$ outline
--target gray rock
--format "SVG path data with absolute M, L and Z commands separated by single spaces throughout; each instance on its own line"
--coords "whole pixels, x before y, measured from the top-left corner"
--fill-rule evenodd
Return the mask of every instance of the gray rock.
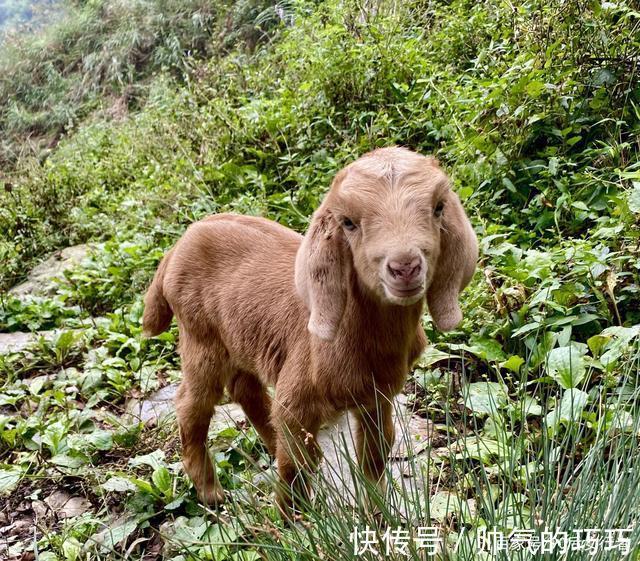
M 415 505 L 409 504 L 408 500 L 424 503 L 428 494 L 428 488 L 425 483 L 416 457 L 427 450 L 434 430 L 431 422 L 415 415 L 406 408 L 406 396 L 400 395 L 394 403 L 394 423 L 396 431 L 396 441 L 390 454 L 388 491 L 390 504 L 396 509 L 399 516 L 410 517 Z M 338 493 L 329 492 L 328 496 L 345 502 L 335 508 L 345 508 L 356 503 L 357 478 L 354 467 L 358 464 L 355 449 L 356 422 L 352 414 L 346 414 L 341 416 L 335 424 L 322 428 L 318 435 L 318 441 L 323 453 L 318 476 L 318 485 L 322 489 L 339 489 Z M 126 407 L 128 418 L 150 425 L 157 424 L 175 411 L 174 400 L 179 385 L 174 384 L 165 387 L 143 400 L 130 400 Z M 217 406 L 209 431 L 212 436 L 222 430 L 245 422 L 244 410 L 234 402 Z M 256 475 L 251 484 L 258 486 L 273 482 L 277 476 L 274 466 Z
M 22 332 L 4 333 L 0 333 L 0 355 L 10 353 L 21 352 L 32 346 L 41 336 L 48 340 L 52 340 L 59 331 L 60 330 L 52 330 L 50 331 L 43 331 L 32 333 Z
M 92 506 L 90 502 L 86 498 L 77 496 L 73 497 L 64 491 L 55 491 L 43 501 L 54 514 L 60 518 L 73 518 L 91 510 Z M 33 509 L 37 512 L 37 508 Z
M 408 459 L 412 456 L 418 455 L 428 447 L 434 431 L 434 427 L 431 421 L 415 415 L 407 415 L 401 420 L 398 416 L 395 421 L 396 431 L 396 440 L 395 445 L 391 452 L 391 457 L 396 460 Z
M 30 346 L 33 342 L 37 340 L 38 335 L 34 333 L 15 332 L 13 333 L 0 333 L 0 354 L 4 354 L 21 351 Z
M 434 428 L 430 421 L 417 416 L 406 409 L 406 396 L 400 394 L 394 402 L 396 439 L 388 465 L 388 480 L 386 487 L 386 497 L 387 505 L 396 511 L 398 517 L 412 523 L 416 521 L 415 512 L 424 513 L 426 503 L 429 492 L 421 466 L 422 454 L 427 450 Z M 335 424 L 322 428 L 318 435 L 318 443 L 322 449 L 323 455 L 314 487 L 316 495 L 324 494 L 337 511 L 347 512 L 360 500 L 363 487 L 360 483 L 355 448 L 356 423 L 352 414 L 346 414 L 341 416 Z M 276 466 L 272 467 L 254 476 L 252 483 L 256 486 L 275 483 L 277 477 Z
M 144 399 L 130 399 L 125 406 L 125 419 L 128 423 L 141 422 L 146 425 L 153 426 L 163 421 L 175 412 L 175 397 L 180 384 L 171 384 L 160 389 Z M 244 412 L 240 406 L 234 403 L 229 403 L 216 407 L 215 413 L 212 419 L 210 431 L 214 433 L 237 424 L 245 419 Z
M 245 421 L 245 415 L 241 406 L 235 403 L 228 403 L 216 407 L 214 416 L 213 416 L 210 427 L 210 432 L 218 432 L 228 427 L 232 427 L 240 423 Z
M 416 460 L 417 456 L 427 450 L 433 431 L 432 422 L 415 415 L 405 407 L 406 397 L 402 395 L 397 397 L 394 406 L 394 423 L 396 434 L 395 443 L 391 451 L 388 466 L 388 479 L 386 487 L 388 505 L 392 506 L 399 516 L 409 519 L 415 508 L 415 502 L 424 503 L 428 494 L 428 488 Z M 357 489 L 363 486 L 358 484 L 360 476 L 356 471 L 357 459 L 355 448 L 356 421 L 351 414 L 346 414 L 333 426 L 322 429 L 317 438 L 323 452 L 323 459 L 320 465 L 319 484 L 323 489 L 331 488 L 340 492 L 327 492 L 327 498 L 340 501 L 334 508 L 343 510 L 357 503 Z
M 394 423 L 396 435 L 395 442 L 390 454 L 391 460 L 397 461 L 410 459 L 424 451 L 428 447 L 433 431 L 432 423 L 424 418 L 414 415 L 404 407 L 405 395 L 399 395 L 394 404 Z M 318 440 L 324 454 L 325 462 L 335 466 L 343 464 L 346 460 L 355 461 L 355 447 L 356 421 L 350 413 L 342 416 L 335 425 L 323 428 L 318 435 Z
M 130 399 L 125 406 L 125 420 L 127 424 L 143 422 L 146 425 L 153 425 L 157 424 L 175 411 L 174 399 L 179 385 L 171 384 L 155 392 L 145 399 Z
M 18 297 L 30 295 L 39 296 L 46 296 L 55 293 L 56 284 L 54 279 L 62 276 L 65 270 L 72 268 L 84 260 L 90 253 L 92 246 L 88 244 L 72 246 L 56 252 L 34 268 L 28 275 L 27 280 L 9 290 L 9 294 Z

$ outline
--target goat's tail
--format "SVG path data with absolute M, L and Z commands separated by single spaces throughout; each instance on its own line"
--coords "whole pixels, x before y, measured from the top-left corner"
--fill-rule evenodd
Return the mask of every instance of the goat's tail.
M 171 323 L 173 312 L 163 293 L 163 285 L 166 269 L 171 257 L 171 250 L 164 257 L 160 263 L 144 299 L 143 328 L 143 334 L 148 337 L 155 336 L 168 329 Z

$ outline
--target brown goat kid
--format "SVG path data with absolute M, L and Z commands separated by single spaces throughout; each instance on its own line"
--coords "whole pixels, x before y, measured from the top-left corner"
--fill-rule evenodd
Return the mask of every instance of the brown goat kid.
M 212 216 L 192 225 L 160 264 L 145 299 L 144 330 L 151 337 L 167 329 L 174 313 L 179 324 L 183 377 L 176 400 L 185 469 L 203 501 L 217 504 L 225 499 L 206 447 L 208 426 L 215 407 L 226 387 L 232 399 L 239 403 L 277 461 L 280 478 L 279 503 L 286 514 L 296 491 L 306 491 L 300 468 L 313 469 L 319 455 L 314 439 L 320 427 L 350 409 L 358 421 L 356 449 L 364 474 L 373 481 L 380 482 L 394 435 L 391 400 L 402 388 L 410 368 L 427 344 L 421 323 L 425 297 L 435 325 L 442 330 L 452 330 L 462 319 L 457 297 L 471 279 L 477 262 L 477 241 L 464 210 L 437 161 L 402 148 L 385 148 L 366 154 L 338 173 L 326 198 L 315 213 L 305 237 L 267 219 L 225 214 Z M 267 392 L 266 386 L 276 386 L 273 401 Z

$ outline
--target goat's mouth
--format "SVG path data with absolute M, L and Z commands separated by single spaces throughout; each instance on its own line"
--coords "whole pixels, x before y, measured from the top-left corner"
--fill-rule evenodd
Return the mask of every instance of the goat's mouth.
M 389 283 L 383 282 L 384 289 L 387 296 L 396 303 L 403 304 L 411 304 L 417 302 L 423 295 L 426 287 L 422 283 L 414 287 L 406 288 L 394 287 Z

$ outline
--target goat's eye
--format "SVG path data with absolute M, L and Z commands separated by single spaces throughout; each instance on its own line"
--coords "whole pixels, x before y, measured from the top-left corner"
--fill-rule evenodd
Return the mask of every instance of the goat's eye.
M 345 229 L 349 231 L 354 231 L 357 227 L 355 223 L 350 219 L 346 217 L 344 218 L 343 219 L 342 224 Z
M 437 203 L 434 209 L 434 214 L 436 217 L 440 217 L 442 215 L 444 208 L 444 203 L 441 201 Z

